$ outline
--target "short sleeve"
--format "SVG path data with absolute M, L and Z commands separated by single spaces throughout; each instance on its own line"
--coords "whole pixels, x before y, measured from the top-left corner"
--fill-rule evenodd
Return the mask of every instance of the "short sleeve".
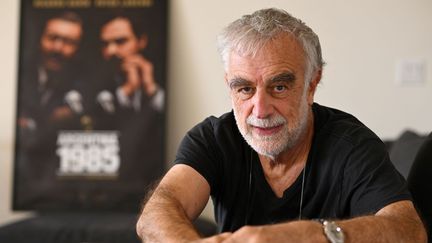
M 345 202 L 340 205 L 347 205 L 346 211 L 352 216 L 356 216 L 370 214 L 374 214 L 382 208 L 391 203 L 402 200 L 412 200 L 407 188 L 405 180 L 395 168 L 390 160 L 387 152 L 383 143 L 377 139 L 370 139 L 360 143 L 354 147 L 349 157 L 348 162 L 344 171 L 344 177 L 342 191 L 342 198 Z
M 203 176 L 209 184 L 212 192 L 217 188 L 218 168 L 217 163 L 221 161 L 220 155 L 216 140 L 215 141 L 214 130 L 210 118 L 207 119 L 190 130 L 185 136 L 181 142 L 174 162 L 176 164 L 184 164 L 190 166 Z

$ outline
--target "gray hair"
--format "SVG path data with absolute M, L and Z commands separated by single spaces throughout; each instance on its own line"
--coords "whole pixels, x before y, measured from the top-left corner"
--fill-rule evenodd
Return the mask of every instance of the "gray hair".
M 218 37 L 218 49 L 226 70 L 228 66 L 229 56 L 232 51 L 247 55 L 255 56 L 258 51 L 268 42 L 276 38 L 283 33 L 291 34 L 301 45 L 306 56 L 305 82 L 308 83 L 312 80 L 312 74 L 323 67 L 324 63 L 322 59 L 321 49 L 318 36 L 314 33 L 312 29 L 299 19 L 292 16 L 284 10 L 270 8 L 256 11 L 250 15 L 246 15 L 228 25 Z

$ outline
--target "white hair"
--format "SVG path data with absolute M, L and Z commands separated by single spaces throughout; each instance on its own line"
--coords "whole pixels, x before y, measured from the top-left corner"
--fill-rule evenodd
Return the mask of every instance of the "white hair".
M 268 42 L 278 37 L 280 34 L 287 33 L 291 35 L 299 42 L 302 47 L 306 57 L 305 80 L 305 84 L 311 81 L 313 73 L 322 68 L 324 64 L 322 58 L 321 49 L 318 36 L 314 33 L 312 29 L 299 19 L 292 16 L 284 10 L 270 8 L 256 11 L 250 15 L 246 15 L 228 25 L 218 37 L 218 49 L 226 70 L 228 66 L 229 56 L 232 51 L 247 55 L 255 56 L 258 51 Z

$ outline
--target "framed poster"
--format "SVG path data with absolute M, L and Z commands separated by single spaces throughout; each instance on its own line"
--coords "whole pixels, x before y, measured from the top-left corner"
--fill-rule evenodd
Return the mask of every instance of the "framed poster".
M 163 174 L 165 168 L 164 154 L 166 74 L 167 14 L 167 1 L 163 0 L 21 0 L 21 9 L 15 155 L 13 209 L 18 210 L 52 211 L 67 210 L 106 210 L 137 211 L 149 186 Z

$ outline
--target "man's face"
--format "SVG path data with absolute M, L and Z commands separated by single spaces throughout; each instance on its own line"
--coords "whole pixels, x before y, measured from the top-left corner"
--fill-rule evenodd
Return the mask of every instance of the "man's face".
M 103 45 L 102 48 L 102 54 L 105 60 L 109 60 L 115 57 L 122 60 L 128 57 L 137 53 L 141 48 L 139 40 L 133 31 L 130 21 L 124 18 L 115 18 L 103 26 L 101 32 L 100 37 Z
M 269 42 L 259 51 L 255 57 L 241 55 L 237 53 L 231 53 L 226 73 L 226 81 L 230 88 L 233 107 L 237 125 L 244 138 L 258 153 L 274 158 L 282 152 L 296 145 L 307 126 L 308 116 L 313 99 L 314 89 L 305 89 L 304 76 L 306 66 L 304 53 L 301 46 L 290 35 L 281 35 L 274 40 Z
M 50 19 L 46 24 L 45 29 L 42 35 L 41 40 L 41 48 L 43 59 L 43 65 L 47 70 L 57 72 L 62 70 L 67 61 L 74 57 L 77 51 L 81 37 L 82 33 L 82 28 L 80 24 L 60 19 Z

